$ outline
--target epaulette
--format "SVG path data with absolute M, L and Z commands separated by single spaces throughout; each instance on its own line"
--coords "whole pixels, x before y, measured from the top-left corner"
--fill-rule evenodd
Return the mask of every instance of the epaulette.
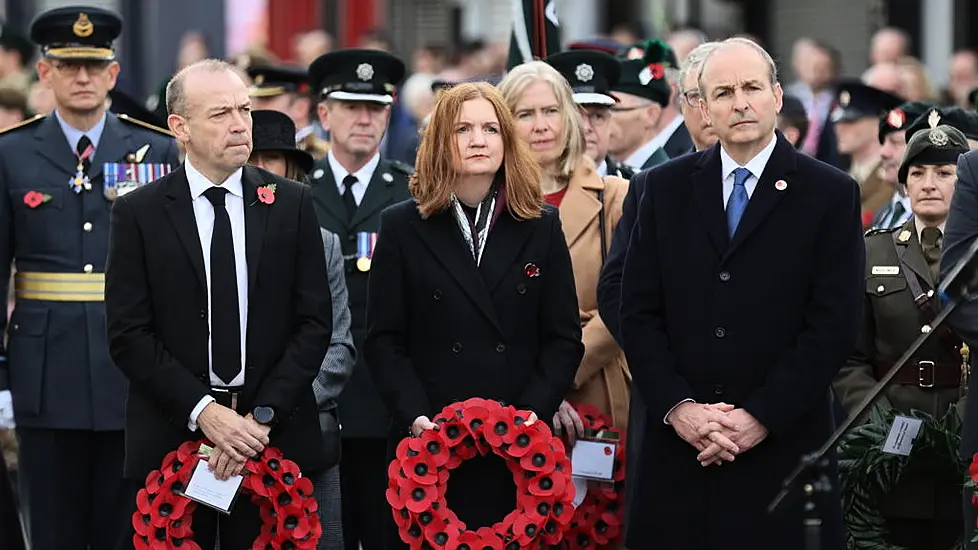
M 414 175 L 414 167 L 400 161 L 394 160 L 390 161 L 391 168 L 408 176 Z
M 170 137 L 176 137 L 173 133 L 167 129 L 162 128 L 131 117 L 125 114 L 117 114 L 116 116 L 119 120 L 140 126 L 147 129 L 166 135 Z
M 889 228 L 872 228 L 868 230 L 864 233 L 864 237 L 869 237 L 877 235 L 886 234 L 892 233 L 900 229 L 903 225 Z
M 0 129 L 0 134 L 4 134 L 14 130 L 27 127 L 39 121 L 44 119 L 47 115 L 39 114 L 35 115 L 35 116 L 5 128 Z

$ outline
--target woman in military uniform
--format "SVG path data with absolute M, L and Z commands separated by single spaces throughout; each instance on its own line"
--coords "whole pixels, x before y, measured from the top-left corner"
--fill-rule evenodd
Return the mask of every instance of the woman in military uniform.
M 921 333 L 921 326 L 931 323 L 940 306 L 935 295 L 942 234 L 955 186 L 957 157 L 969 150 L 966 137 L 957 128 L 938 124 L 939 117 L 931 116 L 928 126 L 915 133 L 908 131 L 909 143 L 897 176 L 907 186 L 913 217 L 897 228 L 871 231 L 866 236 L 866 277 L 863 322 L 856 349 L 835 380 L 834 387 L 847 411 L 851 413 Z M 952 548 L 961 534 L 960 503 L 961 473 L 939 461 L 930 464 L 926 454 L 934 451 L 924 447 L 911 449 L 911 459 L 897 483 L 880 503 L 880 510 L 887 522 L 890 542 L 916 550 L 940 550 Z M 950 329 L 942 327 L 896 376 L 876 405 L 903 415 L 917 409 L 939 420 L 952 410 L 961 415 L 968 350 Z

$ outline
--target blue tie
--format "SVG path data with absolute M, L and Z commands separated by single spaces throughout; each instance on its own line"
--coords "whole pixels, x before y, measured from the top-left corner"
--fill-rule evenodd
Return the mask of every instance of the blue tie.
M 734 170 L 734 185 L 732 193 L 727 202 L 726 211 L 728 230 L 729 237 L 732 239 L 745 210 L 749 199 L 745 185 L 747 179 L 751 176 L 751 172 L 747 168 L 740 167 Z

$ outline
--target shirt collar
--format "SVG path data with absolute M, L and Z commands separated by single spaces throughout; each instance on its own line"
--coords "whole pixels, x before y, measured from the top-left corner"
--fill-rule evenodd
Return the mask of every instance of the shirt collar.
M 595 168 L 599 176 L 603 177 L 607 175 L 608 164 L 606 159 L 602 159 L 601 163 Z
M 777 142 L 776 136 L 772 136 L 770 143 L 749 161 L 743 167 L 748 169 L 755 178 L 759 179 L 772 155 Z M 741 166 L 733 159 L 729 155 L 721 145 L 720 152 L 722 167 L 722 181 L 727 179 L 734 170 Z
M 243 190 L 242 179 L 243 167 L 237 170 L 223 182 L 219 185 L 212 182 L 194 167 L 188 154 L 185 160 L 185 169 L 190 189 L 192 199 L 195 200 L 201 196 L 205 191 L 211 187 L 218 186 L 224 187 L 230 193 L 243 199 Z
M 60 115 L 59 111 L 55 109 L 54 113 L 63 133 L 67 139 L 72 151 L 76 151 L 78 142 L 83 135 L 87 136 L 91 141 L 94 148 L 97 149 L 104 129 L 107 114 L 105 113 L 90 130 L 84 132 L 69 125 Z
M 653 139 L 651 143 L 657 148 L 664 147 L 669 140 L 678 128 L 678 127 L 684 123 L 684 119 L 681 115 L 677 114 L 674 119 L 659 132 Z
M 378 152 L 359 170 L 352 174 L 357 178 L 358 182 L 368 185 L 373 176 L 373 174 L 379 164 L 380 158 L 380 153 Z M 327 154 L 329 164 L 334 176 L 336 183 L 340 183 L 350 172 L 340 164 L 333 153 L 332 148 Z
M 637 170 L 642 170 L 642 168 L 645 163 L 659 148 L 655 143 L 655 137 L 653 139 L 645 143 L 624 161 L 625 164 Z
M 918 241 L 922 243 L 921 234 L 926 225 L 914 214 L 914 226 L 916 233 Z M 946 220 L 940 224 L 939 224 L 938 228 L 943 236 L 944 232 Z

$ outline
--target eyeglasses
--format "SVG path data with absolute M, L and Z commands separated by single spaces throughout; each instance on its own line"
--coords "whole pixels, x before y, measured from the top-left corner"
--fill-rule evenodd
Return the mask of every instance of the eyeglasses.
M 73 77 L 77 76 L 84 66 L 86 73 L 90 76 L 98 76 L 104 73 L 112 62 L 108 61 L 85 60 L 79 60 L 75 61 L 54 61 L 51 65 L 56 71 L 66 76 Z
M 702 98 L 698 91 L 694 90 L 682 93 L 683 100 L 692 108 L 697 108 L 702 100 Z
M 608 124 L 610 120 L 610 113 L 606 110 L 600 110 L 590 111 L 582 109 L 581 112 L 581 116 L 588 121 L 591 126 L 596 128 L 598 127 L 602 127 Z

